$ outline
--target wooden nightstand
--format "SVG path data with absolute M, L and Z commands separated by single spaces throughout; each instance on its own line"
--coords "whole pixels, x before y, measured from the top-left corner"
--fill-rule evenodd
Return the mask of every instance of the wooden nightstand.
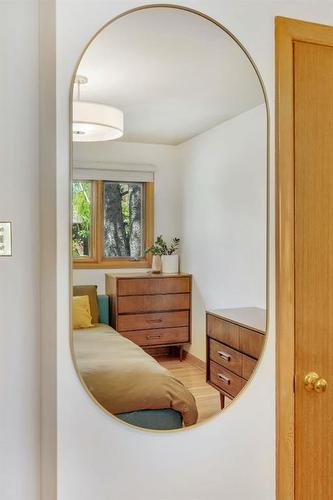
M 224 309 L 207 311 L 206 316 L 207 365 L 207 382 L 220 392 L 221 403 L 223 409 L 225 396 L 232 399 L 239 393 L 246 383 L 254 369 L 261 353 L 265 338 L 266 326 L 266 311 L 258 308 L 240 308 L 236 309 Z

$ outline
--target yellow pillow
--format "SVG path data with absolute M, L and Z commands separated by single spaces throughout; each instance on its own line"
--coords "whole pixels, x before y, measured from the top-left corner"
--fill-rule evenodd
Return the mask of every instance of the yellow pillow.
M 82 296 L 73 296 L 72 301 L 73 299 L 72 305 L 73 303 L 72 312 L 72 320 L 74 329 L 87 328 L 94 326 L 92 323 L 92 315 L 91 317 L 89 298 L 86 294 Z

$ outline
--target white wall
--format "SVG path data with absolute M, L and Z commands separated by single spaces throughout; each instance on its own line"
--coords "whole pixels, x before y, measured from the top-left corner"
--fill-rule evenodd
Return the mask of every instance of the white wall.
M 173 146 L 150 144 L 128 143 L 121 141 L 117 142 L 91 143 L 75 143 L 73 152 L 74 162 L 86 162 L 84 166 L 89 166 L 89 162 L 95 162 L 143 165 L 147 170 L 147 166 L 151 165 L 154 172 L 154 235 L 163 234 L 165 238 L 169 239 L 180 234 L 181 221 L 179 217 L 180 209 L 180 177 L 177 159 L 177 149 Z M 107 269 L 78 269 L 73 272 L 73 284 L 98 284 L 98 293 L 104 293 L 105 272 L 129 272 L 125 269 L 118 269 L 114 271 Z M 144 268 L 141 272 L 148 272 Z
M 182 225 L 181 267 L 183 271 L 193 273 L 193 305 L 191 353 L 204 360 L 206 355 L 205 334 L 205 310 L 217 308 L 250 307 L 266 307 L 266 188 L 267 184 L 266 111 L 265 105 L 261 105 L 213 128 L 179 146 L 179 160 L 183 177 L 182 205 L 181 209 Z
M 274 359 L 275 332 L 274 325 L 274 116 L 271 117 L 271 167 L 270 316 L 270 325 L 266 349 L 261 363 L 252 382 L 242 396 L 220 415 L 204 425 L 190 430 L 163 434 L 140 431 L 122 425 L 101 411 L 91 400 L 81 385 L 74 370 L 69 348 L 68 286 L 69 266 L 69 238 L 67 222 L 69 217 L 68 194 L 69 155 L 68 116 L 69 86 L 75 64 L 88 39 L 108 20 L 127 9 L 140 5 L 140 1 L 88 0 L 79 3 L 75 0 L 58 0 L 57 5 L 57 135 L 57 173 L 58 263 L 57 272 L 58 302 L 57 306 L 58 324 L 58 498 L 62 500 L 118 500 L 122 499 L 131 500 L 215 500 L 221 496 L 230 500 L 273 500 L 275 496 L 274 461 L 275 426 L 274 415 L 275 374 Z M 333 24 L 333 5 L 310 0 L 280 1 L 238 0 L 178 0 L 178 5 L 186 5 L 204 12 L 223 24 L 246 46 L 260 70 L 267 89 L 271 110 L 274 106 L 274 15 L 282 15 Z
M 41 281 L 40 285 L 41 299 L 40 303 L 41 307 L 40 319 L 41 331 L 40 345 L 41 351 L 40 369 L 41 413 L 41 499 L 56 500 L 57 496 L 57 384 L 56 376 L 57 357 L 57 340 L 56 336 L 57 326 L 56 293 L 56 254 L 57 248 L 56 241 L 56 214 L 53 208 L 56 201 L 56 194 L 55 189 L 57 172 L 56 163 L 56 103 L 54 96 L 56 91 L 55 60 L 55 0 L 40 0 L 39 31 L 40 50 L 39 55 L 40 64 L 39 79 L 39 131 L 40 147 L 39 151 L 40 177 L 40 261 Z
M 5 500 L 38 500 L 40 484 L 40 376 L 39 279 L 39 233 L 38 94 L 38 1 L 18 0 L 14 2 L 0 2 L 0 221 L 13 221 L 13 257 L 0 257 L 0 471 L 0 497 Z

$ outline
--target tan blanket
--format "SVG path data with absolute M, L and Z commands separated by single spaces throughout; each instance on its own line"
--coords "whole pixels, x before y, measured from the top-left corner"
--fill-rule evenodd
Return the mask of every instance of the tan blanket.
M 128 412 L 146 409 L 157 409 L 172 408 L 182 414 L 184 425 L 188 426 L 196 423 L 198 416 L 196 404 L 193 396 L 185 386 L 166 369 L 138 346 L 107 325 L 99 324 L 94 328 L 74 330 L 74 349 L 78 367 L 82 377 L 88 388 L 99 403 L 112 414 Z

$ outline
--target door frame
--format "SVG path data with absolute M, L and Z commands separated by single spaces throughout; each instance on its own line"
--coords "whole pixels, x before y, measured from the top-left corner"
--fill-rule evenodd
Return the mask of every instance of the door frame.
M 294 464 L 295 456 L 295 397 L 294 388 L 295 366 L 295 330 L 294 326 L 295 292 L 294 275 L 295 271 L 294 252 L 294 194 L 295 190 L 294 173 L 294 42 L 298 41 L 333 46 L 333 27 L 282 17 L 276 17 L 275 22 L 276 66 L 276 357 L 276 419 L 277 423 L 276 448 L 277 500 L 293 500 L 295 493 Z

